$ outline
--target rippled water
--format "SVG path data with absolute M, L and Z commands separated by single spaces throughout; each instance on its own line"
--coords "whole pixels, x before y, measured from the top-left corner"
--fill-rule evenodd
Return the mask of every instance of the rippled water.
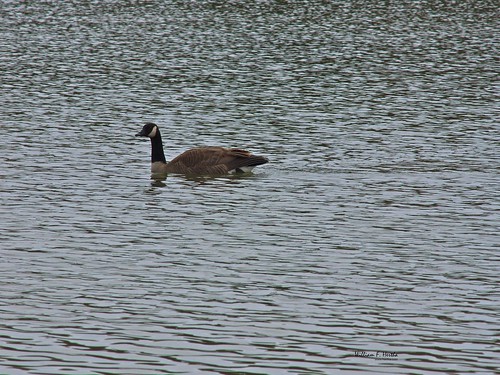
M 424 1 L 401 2 L 325 1 L 294 2 L 290 1 L 136 1 L 24 2 L 2 1 L 0 9 L 0 153 L 1 157 L 0 266 L 0 374 L 57 374 L 264 373 L 268 374 L 333 373 L 493 373 L 498 370 L 499 241 L 498 72 L 498 12 L 493 3 Z M 147 120 L 159 123 L 169 158 L 192 146 L 207 144 L 242 147 L 269 157 L 272 162 L 257 168 L 252 176 L 195 180 L 173 176 L 156 181 L 149 176 L 149 143 L 133 136 Z

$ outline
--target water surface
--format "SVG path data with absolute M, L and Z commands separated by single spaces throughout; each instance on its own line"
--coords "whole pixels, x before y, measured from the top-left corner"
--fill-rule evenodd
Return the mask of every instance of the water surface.
M 275 1 L 235 2 L 202 1 L 48 2 L 22 3 L 3 1 L 0 8 L 0 120 L 1 190 L 0 233 L 0 372 L 8 374 L 103 374 L 220 373 L 269 374 L 394 373 L 399 374 L 492 373 L 498 370 L 498 238 L 499 206 L 497 9 L 486 3 L 445 4 L 433 1 L 391 3 L 316 1 L 304 3 Z M 240 178 L 188 179 L 175 175 L 156 182 L 149 174 L 149 143 L 133 136 L 147 120 L 159 123 L 169 158 L 190 147 L 201 145 L 238 146 L 269 157 L 271 162 Z

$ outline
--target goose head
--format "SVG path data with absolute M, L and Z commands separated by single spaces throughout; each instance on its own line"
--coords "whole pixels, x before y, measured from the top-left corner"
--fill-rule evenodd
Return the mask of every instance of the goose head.
M 153 138 L 158 134 L 158 127 L 156 124 L 152 123 L 146 123 L 140 132 L 135 135 L 138 136 Z

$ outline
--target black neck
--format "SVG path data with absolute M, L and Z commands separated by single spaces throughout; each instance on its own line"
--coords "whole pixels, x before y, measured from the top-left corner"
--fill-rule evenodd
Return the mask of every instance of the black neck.
M 157 134 L 152 138 L 151 139 L 152 150 L 151 155 L 151 161 L 152 163 L 157 162 L 161 162 L 166 163 L 166 161 L 163 149 L 162 139 L 159 130 L 157 130 Z

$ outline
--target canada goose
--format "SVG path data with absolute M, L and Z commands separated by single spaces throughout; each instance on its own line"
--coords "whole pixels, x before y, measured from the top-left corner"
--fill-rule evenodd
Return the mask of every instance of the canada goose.
M 208 175 L 213 176 L 234 173 L 249 172 L 256 166 L 267 163 L 268 159 L 262 156 L 257 156 L 247 151 L 241 149 L 233 148 L 213 147 L 215 146 L 194 148 L 186 151 L 176 157 L 167 164 L 164 153 L 161 135 L 158 126 L 153 123 L 146 123 L 141 130 L 136 136 L 150 137 L 151 141 L 151 173 L 169 173 L 189 175 Z

